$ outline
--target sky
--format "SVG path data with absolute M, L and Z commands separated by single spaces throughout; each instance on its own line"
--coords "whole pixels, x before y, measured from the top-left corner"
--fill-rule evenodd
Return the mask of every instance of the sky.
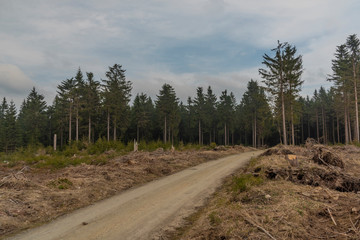
M 126 78 L 133 83 L 132 95 L 143 92 L 155 99 L 163 84 L 167 83 L 173 86 L 178 97 L 185 102 L 188 96 L 195 97 L 197 87 L 207 88 L 209 84 L 218 96 L 225 89 L 233 92 L 239 103 L 248 83 L 252 79 L 262 82 L 257 69 L 264 67 L 261 62 L 265 53 L 272 55 L 271 49 L 277 47 L 277 41 L 286 42 L 297 47 L 298 54 L 302 55 L 304 70 L 302 77 L 304 81 L 301 96 L 310 95 L 321 86 L 328 87 L 332 84 L 326 81 L 327 74 L 331 74 L 331 59 L 333 59 L 336 46 L 344 43 L 350 34 L 359 34 L 360 25 L 360 1 L 352 0 L 339 1 L 335 0 L 218 0 L 88 0 L 84 1 L 68 0 L 0 0 L 0 97 L 15 101 L 18 108 L 34 86 L 44 96 L 47 103 L 51 105 L 56 93 L 56 87 L 65 79 L 74 77 L 80 66 L 85 77 L 85 72 L 93 72 L 96 80 L 105 79 L 105 72 L 116 63 L 122 65 L 126 72 Z

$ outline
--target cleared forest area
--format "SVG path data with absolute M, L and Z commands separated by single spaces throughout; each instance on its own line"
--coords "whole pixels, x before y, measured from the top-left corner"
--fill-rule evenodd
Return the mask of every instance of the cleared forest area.
M 94 164 L 82 163 L 76 166 L 72 165 L 64 168 L 49 168 L 49 166 L 42 166 L 30 165 L 23 162 L 11 167 L 2 163 L 0 167 L 0 191 L 1 195 L 0 204 L 0 236 L 4 237 L 28 228 L 40 225 L 66 213 L 91 204 L 102 199 L 107 198 L 127 189 L 179 171 L 186 168 L 231 154 L 252 150 L 241 146 L 219 147 L 212 149 L 173 151 L 165 151 L 161 148 L 151 152 L 134 152 L 121 156 L 117 156 L 106 161 Z M 114 154 L 114 150 L 103 154 Z
M 308 141 L 305 147 L 293 146 L 277 146 L 268 150 L 235 175 L 229 177 L 221 190 L 209 201 L 208 205 L 188 219 L 189 225 L 184 227 L 175 233 L 169 233 L 169 239 L 304 239 L 360 239 L 360 179 L 358 175 L 360 168 L 359 154 L 360 148 L 351 145 L 347 146 L 326 146 Z

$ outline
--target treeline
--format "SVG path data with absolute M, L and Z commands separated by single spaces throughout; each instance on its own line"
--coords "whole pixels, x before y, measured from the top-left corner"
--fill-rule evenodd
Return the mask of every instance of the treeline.
M 198 87 L 194 92 L 194 98 L 189 97 L 185 103 L 181 102 L 177 96 L 174 87 L 165 83 L 154 100 L 145 93 L 138 93 L 131 104 L 132 83 L 126 79 L 124 70 L 121 65 L 115 64 L 105 73 L 106 79 L 96 80 L 90 71 L 84 75 L 79 67 L 75 77 L 62 81 L 57 88 L 57 94 L 51 106 L 46 104 L 43 96 L 33 88 L 17 112 L 14 102 L 3 99 L 0 108 L 0 151 L 8 152 L 31 145 L 52 146 L 54 134 L 56 134 L 59 148 L 67 146 L 74 142 L 94 143 L 100 139 L 104 141 L 120 141 L 126 144 L 135 140 L 141 142 L 160 141 L 171 144 L 194 144 L 205 145 L 213 143 L 224 145 L 242 144 L 256 147 L 265 145 L 286 144 L 303 144 L 306 138 L 311 137 L 323 143 L 347 143 L 359 140 L 358 97 L 357 91 L 359 78 L 360 43 L 356 35 L 352 35 L 347 38 L 346 43 L 337 47 L 332 64 L 333 73 L 329 75 L 328 80 L 334 82 L 334 86 L 327 90 L 322 87 L 314 92 L 313 96 L 304 98 L 299 95 L 303 82 L 301 76 L 303 71 L 301 55 L 297 55 L 297 48 L 287 43 L 278 42 L 278 46 L 272 50 L 273 56 L 264 54 L 262 63 L 264 68 L 258 69 L 265 87 L 259 85 L 258 81 L 250 80 L 246 91 L 238 104 L 233 93 L 225 90 L 217 97 L 213 92 L 211 86 L 205 89 Z

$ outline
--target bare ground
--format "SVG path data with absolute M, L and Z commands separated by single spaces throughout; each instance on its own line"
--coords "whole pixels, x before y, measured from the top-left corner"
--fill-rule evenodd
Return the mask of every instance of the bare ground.
M 278 146 L 267 151 L 260 157 L 245 168 L 226 180 L 225 184 L 209 201 L 207 205 L 188 219 L 188 225 L 175 232 L 169 232 L 167 239 L 284 239 L 360 239 L 360 178 L 359 174 L 360 168 L 360 148 L 353 146 L 337 146 L 331 147 L 315 144 L 311 144 L 306 147 L 288 147 Z M 249 181 L 246 189 L 233 188 L 237 178 L 250 175 L 253 179 L 261 179 L 260 184 L 253 184 Z M 286 154 L 292 154 L 297 156 L 297 164 L 285 159 Z
M 125 190 L 173 173 L 192 166 L 227 155 L 234 154 L 251 150 L 239 146 L 221 151 L 178 151 L 172 152 L 159 150 L 152 152 L 142 152 L 132 153 L 109 161 L 104 165 L 88 165 L 84 164 L 56 170 L 33 168 L 26 166 L 19 166 L 12 169 L 5 166 L 0 166 L 0 238 L 6 237 L 22 230 L 37 226 L 77 209 L 117 194 Z

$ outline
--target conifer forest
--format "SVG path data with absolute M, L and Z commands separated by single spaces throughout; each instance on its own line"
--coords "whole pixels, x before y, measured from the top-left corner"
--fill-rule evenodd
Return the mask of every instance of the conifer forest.
M 2 97 L 0 109 L 0 152 L 11 152 L 31 145 L 52 146 L 55 133 L 59 150 L 76 142 L 91 144 L 100 141 L 112 141 L 121 142 L 125 145 L 130 144 L 135 140 L 141 144 L 156 141 L 176 146 L 180 144 L 217 145 L 230 145 L 241 144 L 255 147 L 275 145 L 281 143 L 285 145 L 302 145 L 307 138 L 311 137 L 324 144 L 330 144 L 359 142 L 359 131 L 358 92 L 360 61 L 360 41 L 356 34 L 344 38 L 344 43 L 334 47 L 333 59 L 330 59 L 332 66 L 326 80 L 332 82 L 332 87 L 315 89 L 312 96 L 301 96 L 301 90 L 304 85 L 302 56 L 294 45 L 281 41 L 267 54 L 263 55 L 261 67 L 258 71 L 261 78 L 255 80 L 249 79 L 245 93 L 241 96 L 235 96 L 230 89 L 224 89 L 220 95 L 214 94 L 212 86 L 194 88 L 193 97 L 188 97 L 186 102 L 180 101 L 174 88 L 168 84 L 160 85 L 158 93 L 154 99 L 144 93 L 132 93 L 132 83 L 127 80 L 125 68 L 119 63 L 109 67 L 104 79 L 95 79 L 92 72 L 85 73 L 78 69 L 74 77 L 59 81 L 56 96 L 52 103 L 45 102 L 43 95 L 34 87 L 17 110 L 13 101 Z

